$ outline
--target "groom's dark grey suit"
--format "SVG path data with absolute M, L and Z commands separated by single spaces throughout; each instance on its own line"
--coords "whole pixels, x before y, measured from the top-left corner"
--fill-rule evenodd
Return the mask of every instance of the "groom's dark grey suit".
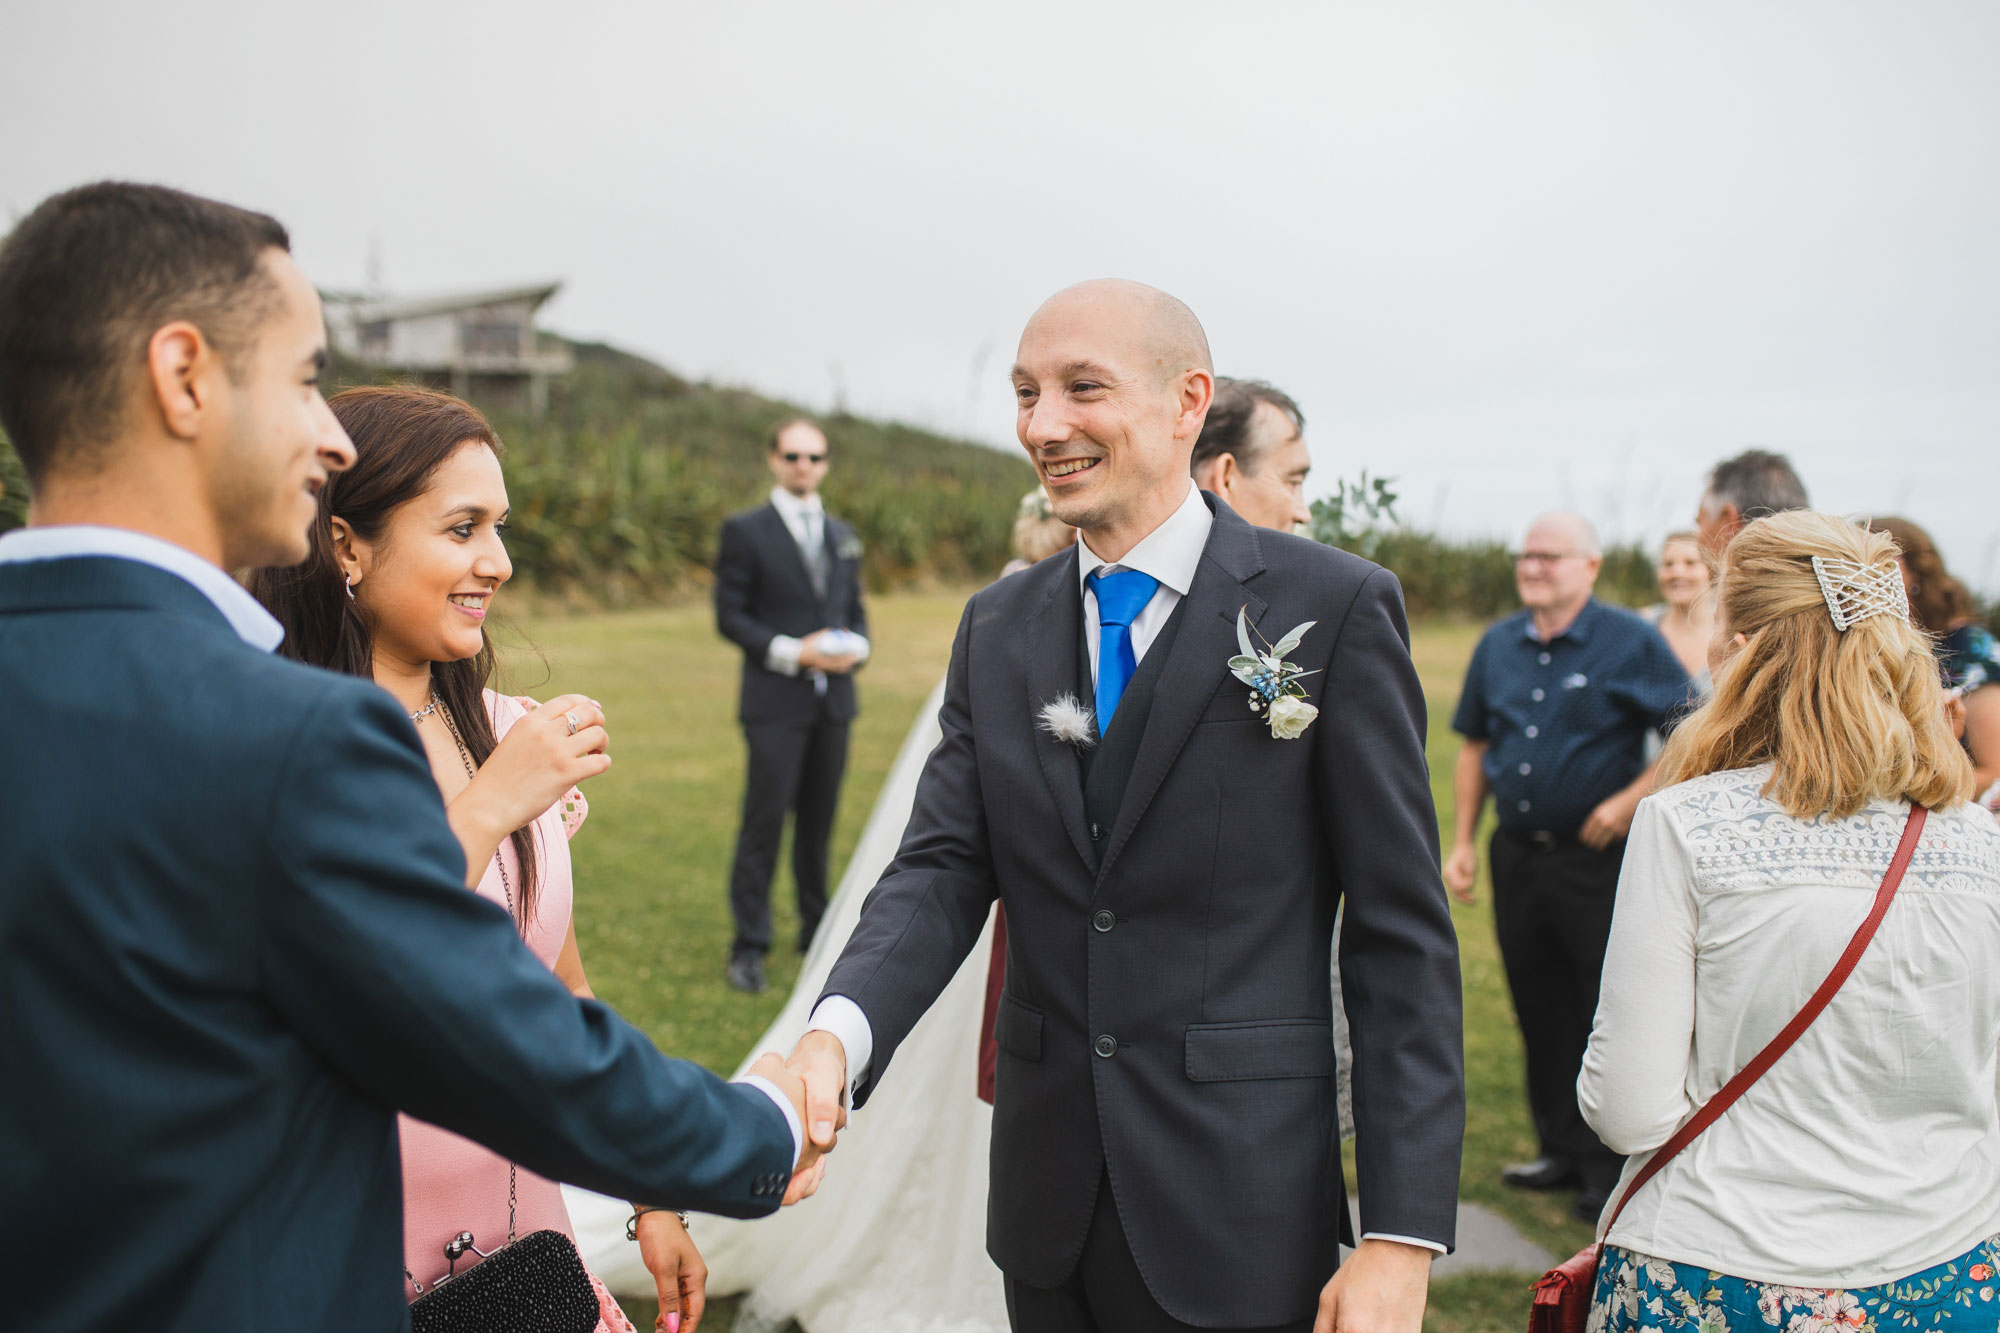
M 873 1056 L 857 1087 L 857 1107 L 978 938 L 996 893 L 1007 905 L 1008 985 L 1000 1007 L 988 1249 L 1010 1280 L 1054 1288 L 1076 1269 L 1104 1178 L 1148 1292 L 1173 1319 L 1204 1326 L 1257 1327 L 1308 1318 L 1335 1265 L 1346 1206 L 1340 1159 L 1328 966 L 1336 904 L 1345 899 L 1341 970 L 1354 1047 L 1353 1088 L 1364 1233 L 1452 1244 L 1464 1111 L 1459 977 L 1455 938 L 1438 872 L 1437 829 L 1424 756 L 1426 718 L 1397 583 L 1389 572 L 1336 549 L 1251 527 L 1210 495 L 1214 521 L 1191 587 L 1143 662 L 1086 774 L 1077 752 L 1036 728 L 1041 707 L 1063 693 L 1091 697 L 1075 547 L 972 598 L 956 635 L 940 718 L 944 738 L 927 762 L 905 837 L 824 990 L 856 1002 L 873 1032 Z M 1276 740 L 1229 672 L 1239 607 L 1271 641 L 1304 620 L 1319 622 L 1293 654 L 1321 716 L 1300 740 Z

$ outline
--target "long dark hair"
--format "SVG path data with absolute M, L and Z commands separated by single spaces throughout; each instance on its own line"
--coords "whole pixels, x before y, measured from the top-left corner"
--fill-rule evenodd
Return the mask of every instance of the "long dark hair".
M 371 679 L 373 625 L 348 593 L 336 555 L 330 518 L 340 516 L 361 539 L 378 542 L 394 510 L 426 492 L 437 469 L 464 445 L 478 442 L 501 456 L 504 446 L 487 420 L 472 406 L 446 393 L 414 386 L 349 388 L 328 403 L 355 446 L 356 465 L 332 476 L 321 490 L 307 558 L 299 566 L 258 568 L 250 576 L 248 588 L 282 624 L 286 633 L 280 651 L 297 661 Z M 482 765 L 498 744 L 483 694 L 496 664 L 492 642 L 482 627 L 480 652 L 468 659 L 432 663 L 432 681 L 475 766 Z M 524 933 L 532 919 L 539 877 L 533 823 L 511 833 L 520 869 L 519 924 Z

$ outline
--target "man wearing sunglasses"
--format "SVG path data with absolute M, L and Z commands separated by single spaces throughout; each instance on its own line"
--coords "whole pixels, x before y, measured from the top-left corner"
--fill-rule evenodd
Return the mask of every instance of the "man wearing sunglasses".
M 857 710 L 852 672 L 870 653 L 860 583 L 861 544 L 851 527 L 826 513 L 818 492 L 828 469 L 828 439 L 812 421 L 797 417 L 781 423 L 771 434 L 767 460 L 776 482 L 768 504 L 725 520 L 714 573 L 718 628 L 744 652 L 739 713 L 750 755 L 742 818 L 730 879 L 730 901 L 736 930 L 725 978 L 735 989 L 755 993 L 764 989 L 764 960 L 772 941 L 770 890 L 786 815 L 794 815 L 793 869 L 800 921 L 799 952 L 806 951 L 826 906 L 829 838 L 848 751 L 848 727 Z

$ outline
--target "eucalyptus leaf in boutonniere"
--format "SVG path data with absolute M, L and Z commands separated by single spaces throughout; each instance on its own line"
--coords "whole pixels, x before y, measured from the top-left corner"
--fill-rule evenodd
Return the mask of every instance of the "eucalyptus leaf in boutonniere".
M 836 554 L 840 559 L 852 561 L 861 559 L 863 552 L 863 544 L 857 535 L 847 532 L 839 535 L 836 545 Z
M 1065 693 L 1044 705 L 1040 711 L 1038 726 L 1057 741 L 1081 750 L 1093 747 L 1096 741 L 1094 713 L 1073 695 Z
M 1308 621 L 1291 630 L 1275 644 L 1267 643 L 1262 653 L 1253 646 L 1246 607 L 1239 610 L 1237 629 L 1240 654 L 1229 659 L 1229 670 L 1250 689 L 1249 707 L 1264 716 L 1274 738 L 1287 740 L 1299 738 L 1318 716 L 1318 709 L 1306 701 L 1307 693 L 1300 681 L 1310 673 L 1286 659 L 1285 655 L 1297 648 L 1306 633 L 1318 622 Z

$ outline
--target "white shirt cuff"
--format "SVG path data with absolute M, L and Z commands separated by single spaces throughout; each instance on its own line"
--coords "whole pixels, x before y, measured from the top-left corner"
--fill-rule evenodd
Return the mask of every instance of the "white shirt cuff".
M 774 1084 L 767 1079 L 755 1074 L 746 1074 L 735 1082 L 754 1087 L 763 1092 L 776 1104 L 784 1116 L 794 1142 L 794 1153 L 792 1159 L 794 1169 L 802 1157 L 805 1139 L 802 1124 L 796 1110 L 788 1097 Z
M 1447 1246 L 1434 1241 L 1414 1237 L 1383 1233 L 1363 1233 L 1361 1240 L 1383 1240 L 1397 1242 L 1427 1249 L 1441 1255 L 1449 1252 Z
M 853 1000 L 841 995 L 830 995 L 818 1003 L 809 1020 L 809 1030 L 823 1030 L 835 1036 L 843 1045 L 849 1077 L 849 1090 L 850 1101 L 867 1072 L 872 1058 L 872 1028 L 865 1014 Z
M 800 671 L 800 659 L 803 641 L 793 636 L 775 635 L 768 645 L 765 663 L 767 670 L 790 677 L 796 677 Z

